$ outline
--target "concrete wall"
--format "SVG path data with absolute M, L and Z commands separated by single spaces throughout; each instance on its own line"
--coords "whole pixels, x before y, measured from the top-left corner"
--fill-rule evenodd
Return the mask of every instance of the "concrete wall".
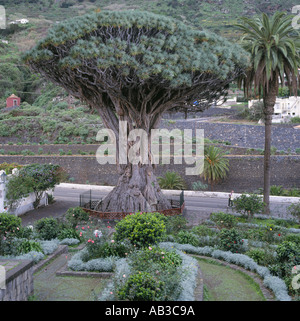
M 17 264 L 16 267 L 7 270 L 6 275 L 6 281 L 5 288 L 0 290 L 0 301 L 27 301 L 28 296 L 32 295 L 34 290 L 33 285 L 33 262 L 25 260 L 20 261 L 16 260 L 9 260 L 9 262 L 4 260 L 0 260 L 0 264 L 9 268 L 9 265 Z
M 117 170 L 115 165 L 99 165 L 96 160 L 95 156 L 62 156 L 58 157 L 52 156 L 0 156 L 0 163 L 6 162 L 9 163 L 15 162 L 22 165 L 36 163 L 49 163 L 61 165 L 67 172 L 69 176 L 69 182 L 85 184 L 111 185 L 112 186 L 116 184 L 118 180 Z M 233 189 L 237 192 L 251 192 L 263 186 L 263 156 L 227 156 L 229 159 L 229 172 L 227 178 L 215 187 L 215 191 L 226 192 Z M 272 174 L 271 185 L 281 185 L 286 188 L 300 187 L 300 156 L 278 156 L 271 156 L 271 166 Z M 199 176 L 186 176 L 185 171 L 186 165 L 177 165 L 172 164 L 168 165 L 158 165 L 156 171 L 156 176 L 162 176 L 168 170 L 177 172 L 183 177 L 187 184 L 188 189 L 192 189 L 192 183 L 199 180 Z

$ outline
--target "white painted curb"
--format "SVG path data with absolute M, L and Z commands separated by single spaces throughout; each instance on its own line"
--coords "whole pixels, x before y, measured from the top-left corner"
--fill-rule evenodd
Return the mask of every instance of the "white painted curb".
M 79 184 L 65 183 L 61 183 L 56 187 L 64 188 L 79 189 L 94 190 L 106 192 L 110 192 L 114 187 L 115 186 L 103 186 L 95 185 Z M 220 198 L 224 198 L 228 199 L 229 193 L 221 192 L 209 192 L 195 191 L 191 191 L 185 190 L 184 193 L 185 196 L 194 197 L 203 197 Z M 299 202 L 300 198 L 298 197 L 292 197 L 274 196 L 270 196 L 270 201 L 274 202 L 285 203 L 290 203 Z M 181 190 L 163 190 L 164 193 L 168 195 L 179 195 L 181 192 Z M 239 193 L 234 193 L 234 197 L 237 197 L 241 195 L 243 195 Z

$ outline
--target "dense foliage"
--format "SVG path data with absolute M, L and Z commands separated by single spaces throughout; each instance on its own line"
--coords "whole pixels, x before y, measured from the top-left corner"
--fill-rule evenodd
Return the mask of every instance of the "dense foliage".
M 69 208 L 65 214 L 65 218 L 70 225 L 74 228 L 80 223 L 85 223 L 87 222 L 89 218 L 89 214 L 86 212 L 80 207 L 72 207 L 74 208 Z
M 124 286 L 118 291 L 118 295 L 121 300 L 126 299 L 130 301 L 162 301 L 162 295 L 161 293 L 164 286 L 163 282 L 158 280 L 152 275 L 146 272 L 141 272 L 139 273 L 130 275 L 130 276 Z
M 167 189 L 182 190 L 186 188 L 186 185 L 183 179 L 179 174 L 175 172 L 167 171 L 163 176 L 159 177 L 158 178 L 159 186 L 163 189 Z
M 165 235 L 166 231 L 165 221 L 163 215 L 158 213 L 142 213 L 137 212 L 136 214 L 128 215 L 123 219 L 116 225 L 116 240 L 120 241 L 128 239 L 131 243 L 136 245 L 140 247 L 145 247 L 150 246 L 162 240 Z
M 229 169 L 229 160 L 223 156 L 225 156 L 225 153 L 219 148 L 215 146 L 205 146 L 204 151 L 204 167 L 203 174 L 202 174 L 206 180 L 207 179 L 213 189 L 213 185 L 219 181 L 225 178 Z
M 107 110 L 112 109 L 125 120 L 129 120 L 128 113 L 137 118 L 133 111 L 139 111 L 141 117 L 136 119 L 138 127 L 149 129 L 149 125 L 143 124 L 145 115 L 161 114 L 164 110 L 178 106 L 184 106 L 186 102 L 204 99 L 209 103 L 219 98 L 227 84 L 229 80 L 237 76 L 247 64 L 247 55 L 238 47 L 215 35 L 208 32 L 194 30 L 170 18 L 145 12 L 112 12 L 108 11 L 71 19 L 52 28 L 47 37 L 25 56 L 25 60 L 35 71 L 40 72 L 53 81 L 60 84 L 75 96 L 86 101 L 93 107 L 98 108 L 103 103 L 99 111 L 103 120 L 109 128 L 114 129 L 115 121 L 113 115 Z M 158 123 L 156 117 L 150 125 L 151 129 Z M 210 88 L 206 85 L 211 82 Z

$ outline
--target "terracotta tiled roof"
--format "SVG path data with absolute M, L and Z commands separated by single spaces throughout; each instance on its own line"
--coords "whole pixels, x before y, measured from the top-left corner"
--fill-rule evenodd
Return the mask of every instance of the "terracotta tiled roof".
M 17 96 L 13 94 L 9 97 L 7 98 L 20 98 L 18 97 Z

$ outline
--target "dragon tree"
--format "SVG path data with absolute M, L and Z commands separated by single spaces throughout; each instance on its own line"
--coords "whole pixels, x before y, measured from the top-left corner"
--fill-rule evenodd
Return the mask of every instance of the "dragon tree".
M 24 59 L 32 69 L 63 88 L 72 95 L 89 105 L 93 109 L 98 111 L 105 126 L 114 132 L 117 141 L 119 137 L 119 121 L 127 122 L 128 132 L 135 128 L 143 129 L 151 138 L 151 129 L 158 128 L 163 113 L 175 109 L 182 110 L 191 108 L 193 102 L 198 101 L 196 108 L 201 111 L 222 98 L 226 97 L 229 84 L 243 73 L 249 63 L 248 54 L 237 45 L 230 42 L 215 34 L 202 30 L 196 30 L 178 21 L 171 18 L 146 12 L 132 11 L 103 11 L 69 19 L 52 27 L 47 36 L 25 55 Z M 154 165 L 151 159 L 151 147 L 148 152 L 149 163 L 126 164 L 118 162 L 117 152 L 117 165 L 120 177 L 116 187 L 103 199 L 101 211 L 119 212 L 152 211 L 172 208 L 159 186 L 154 171 Z M 128 147 L 132 146 L 132 142 L 128 142 Z

